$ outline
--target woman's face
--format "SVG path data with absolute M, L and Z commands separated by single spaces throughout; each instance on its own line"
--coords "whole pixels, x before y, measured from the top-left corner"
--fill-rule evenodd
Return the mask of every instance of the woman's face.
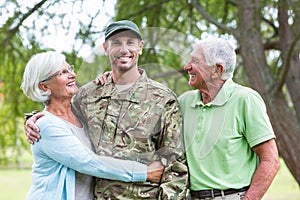
M 41 82 L 45 82 L 47 86 L 50 91 L 51 91 L 50 102 L 54 99 L 58 99 L 63 100 L 67 98 L 67 99 L 71 99 L 73 95 L 77 93 L 78 92 L 78 88 L 76 84 L 76 75 L 74 71 L 74 67 L 70 65 L 66 62 L 64 61 L 62 65 L 60 70 L 54 73 L 46 79 Z

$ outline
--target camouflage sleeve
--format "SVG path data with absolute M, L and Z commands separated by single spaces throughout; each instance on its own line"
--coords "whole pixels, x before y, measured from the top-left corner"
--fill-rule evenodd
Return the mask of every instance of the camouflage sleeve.
M 79 104 L 79 94 L 77 94 L 73 96 L 71 101 L 71 105 L 72 111 L 81 121 L 83 121 L 82 118 L 83 120 L 83 115 L 80 109 L 82 105 L 81 104 L 80 102 Z
M 159 195 L 159 199 L 187 199 L 188 189 L 188 169 L 186 161 L 184 145 L 183 140 L 183 124 L 182 115 L 179 109 L 178 100 L 174 99 L 166 103 L 164 113 L 162 119 L 162 132 L 160 140 L 159 154 L 165 167 L 165 168 L 161 182 Z
M 92 94 L 94 87 L 95 87 L 93 82 L 88 82 L 80 88 L 78 92 L 73 96 L 71 101 L 72 111 L 81 121 L 81 122 L 85 122 L 87 121 L 86 110 L 86 103 L 92 95 Z

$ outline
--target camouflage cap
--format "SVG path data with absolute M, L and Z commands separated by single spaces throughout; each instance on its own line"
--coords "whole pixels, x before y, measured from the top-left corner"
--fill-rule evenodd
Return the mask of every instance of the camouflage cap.
M 106 27 L 105 32 L 105 40 L 106 40 L 111 36 L 118 31 L 123 30 L 129 30 L 135 33 L 140 40 L 142 38 L 141 35 L 140 31 L 137 25 L 131 21 L 127 20 L 120 20 L 122 21 L 117 21 L 110 24 Z

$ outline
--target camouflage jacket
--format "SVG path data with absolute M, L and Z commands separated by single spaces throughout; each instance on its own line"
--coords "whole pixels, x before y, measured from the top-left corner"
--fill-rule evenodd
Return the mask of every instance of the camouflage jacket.
M 151 182 L 128 183 L 111 180 L 99 179 L 96 181 L 95 192 L 96 199 L 185 199 L 188 186 L 188 172 L 184 150 L 182 130 L 182 117 L 176 97 L 172 91 L 161 84 L 148 78 L 144 71 L 140 69 L 141 78 L 128 89 L 120 92 L 113 83 L 112 78 L 108 78 L 104 86 L 98 86 L 91 82 L 82 87 L 72 101 L 72 107 L 74 112 L 79 118 L 87 123 L 89 130 L 91 140 L 94 145 L 96 153 L 100 155 L 112 156 L 117 158 L 137 161 L 148 165 L 154 161 L 161 160 L 165 166 L 164 173 L 160 184 L 150 183 Z

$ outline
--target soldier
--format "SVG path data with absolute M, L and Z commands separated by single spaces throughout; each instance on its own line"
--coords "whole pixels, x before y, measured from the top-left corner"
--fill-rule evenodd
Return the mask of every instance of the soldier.
M 73 112 L 80 118 L 85 119 L 89 130 L 90 136 L 95 148 L 96 153 L 100 155 L 113 156 L 111 157 L 137 161 L 146 164 L 159 159 L 165 166 L 165 170 L 160 184 L 154 184 L 149 182 L 135 183 L 128 183 L 103 179 L 98 179 L 96 183 L 95 192 L 97 199 L 141 199 L 145 198 L 150 199 L 185 199 L 186 192 L 188 185 L 188 173 L 184 151 L 182 131 L 182 118 L 177 100 L 175 95 L 172 91 L 161 84 L 152 80 L 147 77 L 146 72 L 138 68 L 138 57 L 142 54 L 143 42 L 138 26 L 130 21 L 124 20 L 111 23 L 106 29 L 105 34 L 105 41 L 103 45 L 106 55 L 109 57 L 112 69 L 111 75 L 103 86 L 97 85 L 91 82 L 83 86 L 74 97 L 72 103 Z

